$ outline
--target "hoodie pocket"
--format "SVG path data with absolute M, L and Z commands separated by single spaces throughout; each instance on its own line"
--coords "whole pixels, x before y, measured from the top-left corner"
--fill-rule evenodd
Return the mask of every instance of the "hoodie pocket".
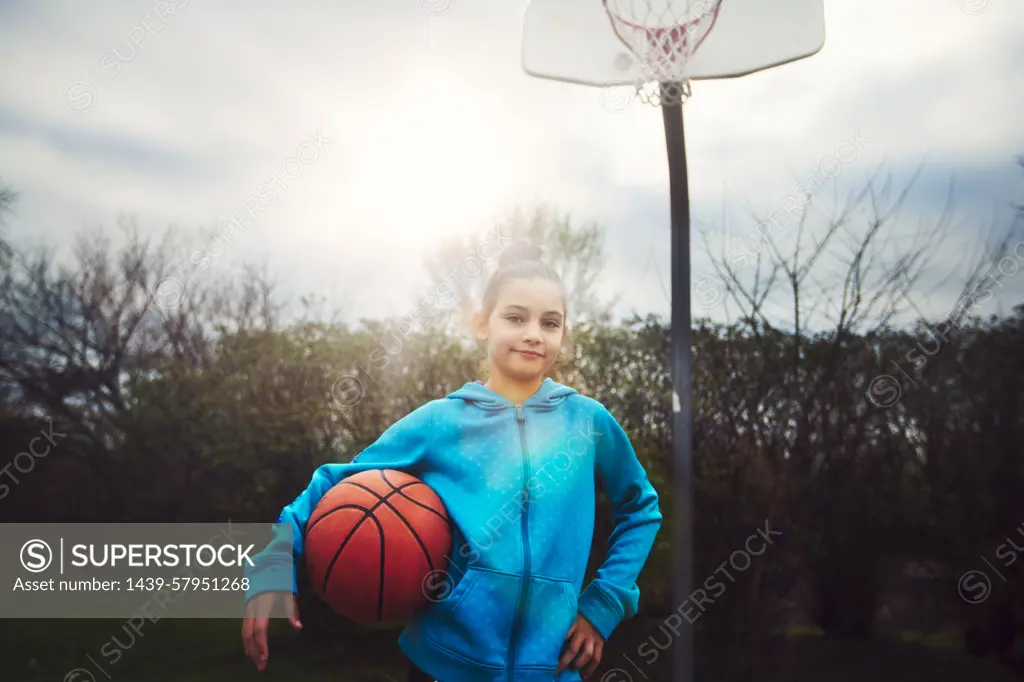
M 501 668 L 505 667 L 507 649 L 519 596 L 521 579 L 516 575 L 474 566 L 470 567 L 448 598 L 435 606 L 428 622 L 423 622 L 424 635 L 436 645 L 464 659 L 481 665 Z
M 555 670 L 565 645 L 567 635 L 577 616 L 577 603 L 576 592 L 571 581 L 535 576 L 531 579 L 529 599 L 520 633 L 516 656 L 516 667 L 521 668 Z

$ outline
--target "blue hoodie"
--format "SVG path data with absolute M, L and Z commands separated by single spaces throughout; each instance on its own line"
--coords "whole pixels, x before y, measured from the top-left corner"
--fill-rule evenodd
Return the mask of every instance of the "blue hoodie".
M 439 495 L 451 516 L 454 548 L 447 571 L 448 593 L 411 616 L 398 642 L 412 662 L 440 682 L 527 682 L 552 680 L 578 612 L 606 639 L 619 623 L 637 613 L 639 592 L 636 581 L 652 547 L 662 519 L 657 496 L 623 429 L 602 404 L 548 378 L 530 398 L 518 406 L 478 382 L 471 382 L 442 399 L 431 400 L 395 423 L 351 462 L 318 467 L 308 488 L 280 513 L 279 526 L 288 529 L 292 547 L 271 545 L 254 560 L 248 597 L 286 584 L 297 594 L 295 565 L 303 550 L 303 529 L 321 497 L 346 476 L 370 469 L 396 469 L 418 477 Z M 615 525 L 605 559 L 592 582 L 581 591 L 593 537 L 597 476 L 613 505 Z M 579 671 L 568 667 L 557 680 L 580 680 Z

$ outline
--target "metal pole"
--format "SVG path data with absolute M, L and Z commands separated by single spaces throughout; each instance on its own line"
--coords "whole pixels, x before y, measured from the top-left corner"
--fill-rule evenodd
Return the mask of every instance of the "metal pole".
M 693 626 L 687 617 L 693 610 L 680 607 L 692 592 L 694 557 L 692 427 L 692 339 L 690 293 L 690 220 L 685 141 L 682 103 L 662 105 L 670 179 L 671 251 L 671 326 L 673 377 L 673 471 L 674 585 L 675 608 L 683 615 L 682 629 L 674 648 L 674 679 L 678 682 L 694 682 L 695 674 Z M 662 93 L 682 91 L 679 84 L 662 84 Z

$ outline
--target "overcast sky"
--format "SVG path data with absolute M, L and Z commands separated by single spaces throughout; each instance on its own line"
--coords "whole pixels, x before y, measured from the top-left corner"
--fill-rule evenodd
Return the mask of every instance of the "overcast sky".
M 66 1 L 3 0 L 0 4 L 0 179 L 20 195 L 9 228 L 17 242 L 65 245 L 82 227 L 105 226 L 115 236 L 118 215 L 135 215 L 142 230 L 158 235 L 172 225 L 197 236 L 262 200 L 261 209 L 210 263 L 224 273 L 241 261 L 265 261 L 294 293 L 316 292 L 354 318 L 404 314 L 430 287 L 422 256 L 440 237 L 488 228 L 512 210 L 547 203 L 583 222 L 606 225 L 608 264 L 601 292 L 624 295 L 620 312 L 669 314 L 669 243 L 668 175 L 661 112 L 638 101 L 610 106 L 599 89 L 531 78 L 521 67 L 523 0 L 404 0 L 240 3 L 211 0 L 137 0 L 88 4 Z M 862 186 L 878 167 L 891 169 L 896 191 L 922 163 L 924 170 L 894 232 L 897 237 L 939 218 L 954 181 L 956 226 L 939 247 L 939 277 L 960 266 L 979 236 L 1010 227 L 1010 203 L 1024 201 L 1024 176 L 1015 159 L 1024 152 L 1020 109 L 1024 83 L 1024 4 L 1011 0 L 826 0 L 827 40 L 823 51 L 808 59 L 739 79 L 696 83 L 685 113 L 694 231 L 705 230 L 718 248 L 758 244 L 747 209 L 766 215 L 796 195 L 798 184 L 818 168 L 824 204 Z M 1006 274 L 981 314 L 1005 312 L 1024 299 L 1024 274 Z M 951 284 L 914 302 L 930 314 L 941 315 L 955 303 L 959 289 Z M 728 310 L 708 300 L 706 286 L 695 297 L 695 313 L 723 319 Z M 694 277 L 712 274 L 700 239 L 694 238 Z M 837 166 L 821 165 L 838 151 L 848 160 Z M 286 165 L 298 153 L 307 163 Z M 782 225 L 781 241 L 795 233 Z

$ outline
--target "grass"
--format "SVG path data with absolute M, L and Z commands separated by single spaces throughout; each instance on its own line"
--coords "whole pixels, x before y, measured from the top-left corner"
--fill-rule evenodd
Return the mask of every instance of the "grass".
M 340 637 L 337 644 L 314 646 L 280 620 L 273 621 L 269 635 L 270 657 L 268 669 L 260 675 L 243 654 L 239 620 L 163 620 L 142 625 L 134 643 L 122 620 L 0 620 L 1 679 L 12 682 L 91 682 L 89 676 L 65 679 L 69 672 L 77 667 L 90 671 L 97 682 L 111 680 L 129 682 L 237 682 L 256 680 L 271 682 L 405 682 L 405 661 L 396 643 L 397 631 Z M 925 642 L 925 638 L 912 632 L 892 641 L 867 643 L 836 641 L 809 633 L 801 636 L 775 637 L 765 644 L 762 665 L 754 669 L 741 648 L 716 657 L 698 642 L 698 681 L 819 682 L 825 675 L 830 682 L 906 682 L 913 679 L 934 682 L 1011 682 L 1015 678 L 992 661 L 975 661 L 943 641 Z M 648 665 L 636 649 L 650 636 L 657 634 L 660 620 L 638 620 L 623 622 L 606 647 L 603 665 L 592 681 L 599 682 L 601 675 L 616 667 L 636 673 L 623 654 L 640 667 L 648 682 L 672 681 L 670 650 Z M 632 676 L 638 682 L 644 678 L 638 672 Z
M 267 670 L 259 675 L 241 647 L 241 620 L 192 620 L 166 619 L 140 626 L 140 635 L 125 629 L 125 620 L 0 620 L 0 647 L 3 669 L 0 679 L 12 682 L 28 682 L 64 680 L 69 671 L 79 668 L 87 670 L 100 682 L 106 679 L 147 682 L 232 682 L 257 679 L 268 682 L 303 680 L 308 682 L 401 682 L 404 678 L 404 667 L 393 636 L 373 635 L 373 649 L 381 646 L 392 649 L 386 657 L 368 657 L 358 639 L 350 639 L 323 653 L 312 652 L 284 622 L 272 621 L 268 639 L 270 658 Z M 92 682 L 85 674 L 68 682 Z
M 802 632 L 769 637 L 762 645 L 762 659 L 755 663 L 742 643 L 730 650 L 716 653 L 698 640 L 696 644 L 697 670 L 696 679 L 700 682 L 820 682 L 824 678 L 831 682 L 1010 682 L 1019 679 L 993 660 L 981 661 L 968 656 L 948 634 L 926 636 L 920 633 L 902 633 L 901 637 L 888 640 L 868 642 L 827 638 L 817 628 L 809 628 Z M 619 652 L 606 655 L 601 669 L 620 667 L 628 671 L 635 682 L 668 682 L 673 680 L 669 650 L 649 666 L 645 666 L 643 657 L 635 654 L 648 637 L 664 646 L 665 636 L 657 627 L 664 621 L 626 622 L 616 632 L 609 643 Z M 625 655 L 642 669 L 642 675 L 626 662 Z M 650 645 L 641 651 L 650 653 Z

